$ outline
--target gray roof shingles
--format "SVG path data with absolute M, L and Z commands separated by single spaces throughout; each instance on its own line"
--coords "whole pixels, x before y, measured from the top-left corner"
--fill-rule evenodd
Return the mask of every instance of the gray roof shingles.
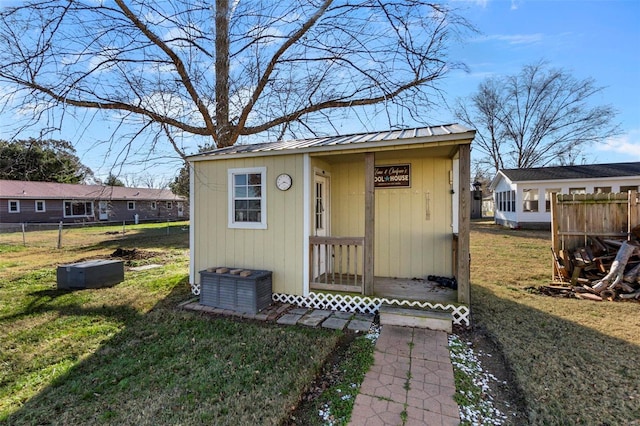
M 86 199 L 95 200 L 99 199 L 108 200 L 125 200 L 179 201 L 183 198 L 178 196 L 167 189 L 116 187 L 96 185 L 66 184 L 51 182 L 41 182 L 6 180 L 0 180 L 0 198 L 9 199 Z
M 564 166 L 512 169 L 502 169 L 501 172 L 513 182 L 528 181 L 561 180 L 585 179 L 640 176 L 640 162 L 629 162 L 625 163 L 618 163 Z

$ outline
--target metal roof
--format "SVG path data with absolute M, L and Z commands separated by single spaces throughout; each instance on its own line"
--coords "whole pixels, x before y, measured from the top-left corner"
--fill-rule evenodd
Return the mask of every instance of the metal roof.
M 438 141 L 473 138 L 476 131 L 457 124 L 448 124 L 428 127 L 398 130 L 391 130 L 375 132 L 313 138 L 252 144 L 239 144 L 197 154 L 189 157 L 201 159 L 220 156 L 238 154 L 278 153 L 289 154 L 301 151 L 326 151 L 334 149 L 357 149 L 365 145 L 381 146 L 436 142 Z
M 48 182 L 19 181 L 11 180 L 0 180 L 0 198 L 9 199 L 80 199 L 97 200 L 101 199 L 106 200 L 139 200 L 162 201 L 182 200 L 182 197 L 176 195 L 167 189 L 133 188 L 126 187 L 93 185 L 67 184 Z
M 588 179 L 601 178 L 626 177 L 640 177 L 640 162 L 629 162 L 625 163 L 619 163 L 580 165 L 531 168 L 511 169 L 506 169 L 500 170 L 507 178 L 513 182 L 528 181 L 560 180 Z

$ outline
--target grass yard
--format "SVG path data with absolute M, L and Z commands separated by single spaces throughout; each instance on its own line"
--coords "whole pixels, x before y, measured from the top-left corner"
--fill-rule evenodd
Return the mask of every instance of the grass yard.
M 531 424 L 565 425 L 570 424 L 629 424 L 640 419 L 640 312 L 640 304 L 636 302 L 597 302 L 540 295 L 530 289 L 551 282 L 550 232 L 503 229 L 487 222 L 476 222 L 472 224 L 471 245 L 471 293 L 473 320 L 479 327 L 485 329 L 502 350 L 524 395 Z
M 55 249 L 57 230 L 38 240 L 35 234 L 27 234 L 27 247 L 22 246 L 22 234 L 0 234 L 0 423 L 16 424 L 279 424 L 283 422 L 340 338 L 341 334 L 325 330 L 235 321 L 175 310 L 176 304 L 189 297 L 187 236 L 186 225 L 150 224 L 130 228 L 124 236 L 110 234 L 114 228 L 84 228 L 66 233 L 62 250 Z M 159 263 L 163 267 L 140 272 L 126 271 L 124 282 L 112 288 L 75 291 L 56 290 L 55 268 L 58 264 L 107 255 L 118 247 L 142 249 L 154 254 L 134 264 Z

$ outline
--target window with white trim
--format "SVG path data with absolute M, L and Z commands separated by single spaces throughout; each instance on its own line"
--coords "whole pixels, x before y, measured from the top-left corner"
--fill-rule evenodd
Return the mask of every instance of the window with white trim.
M 156 201 L 152 201 L 151 200 L 150 205 L 151 210 L 156 210 L 157 208 L 157 206 Z
M 530 188 L 528 189 L 523 189 L 522 196 L 523 194 L 523 209 L 522 207 L 523 212 L 538 212 L 538 204 L 539 190 L 536 188 Z
M 93 208 L 93 201 L 64 201 L 64 217 L 85 217 L 94 215 Z
M 171 208 L 172 210 L 172 203 L 171 201 L 167 201 L 166 204 L 166 209 L 170 210 Z
M 35 211 L 38 212 L 46 212 L 46 205 L 44 200 L 36 200 L 35 203 Z
M 127 209 L 130 210 L 135 210 L 135 201 L 128 201 L 127 204 Z
M 228 183 L 229 187 L 228 198 L 229 211 L 228 216 L 230 228 L 267 229 L 266 214 L 266 167 L 258 167 L 256 168 L 250 168 L 228 169 Z
M 8 212 L 11 213 L 19 213 L 20 211 L 20 201 L 18 200 L 9 200 L 8 203 Z
M 552 198 L 557 195 L 555 194 L 561 193 L 561 188 L 546 188 L 545 191 L 545 211 L 547 212 L 551 212 L 551 206 Z

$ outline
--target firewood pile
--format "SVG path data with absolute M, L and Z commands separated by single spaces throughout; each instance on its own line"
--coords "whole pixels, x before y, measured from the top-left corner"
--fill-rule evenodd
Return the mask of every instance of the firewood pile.
M 590 237 L 591 245 L 587 247 L 581 247 L 572 251 L 562 250 L 558 253 L 553 252 L 555 265 L 556 277 L 560 279 L 562 285 L 554 285 L 544 286 L 538 289 L 541 293 L 555 296 L 572 297 L 596 301 L 611 300 L 635 300 L 640 301 L 640 224 L 632 229 L 632 237 L 628 240 L 615 240 Z

